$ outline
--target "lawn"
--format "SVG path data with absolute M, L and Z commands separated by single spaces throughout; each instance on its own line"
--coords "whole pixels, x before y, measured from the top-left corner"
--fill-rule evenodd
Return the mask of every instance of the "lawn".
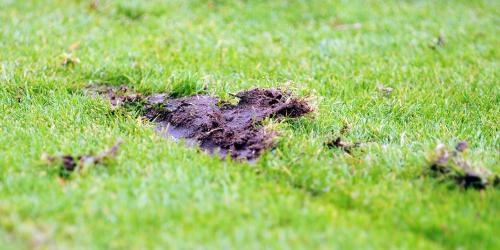
M 463 157 L 471 164 L 500 174 L 500 80 L 499 67 L 500 1 L 464 0 L 422 1 L 238 0 L 113 1 L 69 0 L 24 1 L 0 0 L 0 249 L 194 249 L 500 249 L 500 188 L 490 187 L 484 190 L 465 189 L 453 183 L 428 176 L 429 157 L 440 142 L 451 147 L 465 139 L 470 146 Z M 163 138 L 155 132 L 155 125 L 131 110 L 113 110 L 107 100 L 88 97 L 83 90 L 88 84 L 126 85 L 142 93 L 165 92 L 188 96 L 203 91 L 227 100 L 238 91 L 255 87 L 283 87 L 308 100 L 315 108 L 314 113 L 294 120 L 268 121 L 279 134 L 276 148 L 263 154 L 254 164 L 213 157 L 194 147 Z M 103 151 L 119 138 L 124 142 L 116 159 L 104 166 L 95 166 L 64 181 L 58 176 L 57 169 L 41 160 L 42 153 L 76 155 Z M 336 148 L 327 148 L 325 143 L 338 136 L 347 142 L 361 142 L 350 154 Z

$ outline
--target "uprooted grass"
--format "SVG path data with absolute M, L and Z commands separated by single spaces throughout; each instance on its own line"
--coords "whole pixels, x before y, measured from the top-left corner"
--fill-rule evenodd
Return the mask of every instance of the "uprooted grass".
M 15 248 L 159 248 L 258 249 L 262 248 L 421 249 L 499 249 L 499 190 L 493 187 L 482 190 L 451 188 L 433 178 L 421 177 L 428 165 L 425 156 L 434 149 L 438 140 L 448 146 L 464 138 L 471 146 L 466 158 L 471 164 L 499 172 L 498 30 L 496 22 L 500 1 L 280 1 L 143 1 L 130 2 L 100 0 L 98 11 L 90 10 L 88 1 L 2 1 L 0 13 L 0 245 Z M 276 125 L 282 133 L 275 150 L 265 154 L 253 165 L 220 160 L 160 138 L 149 123 L 130 113 L 111 111 L 108 103 L 88 97 L 74 90 L 93 83 L 125 84 L 149 93 L 173 89 L 174 74 L 182 91 L 185 77 L 207 89 L 210 95 L 223 96 L 242 89 L 274 87 L 286 82 L 317 97 L 318 107 L 315 119 L 300 119 Z M 63 186 L 37 166 L 41 153 L 62 151 L 72 155 L 101 151 L 120 137 L 125 141 L 119 157 L 106 168 L 90 168 L 87 175 L 75 175 L 71 182 Z M 341 136 L 344 142 L 370 142 L 351 155 L 323 146 L 330 135 Z M 80 45 L 70 53 L 81 61 L 71 66 L 61 65 L 61 56 L 76 42 Z M 119 9 L 121 5 L 140 13 L 141 18 L 133 19 Z M 445 39 L 445 44 L 430 49 L 441 33 Z M 344 124 L 351 124 L 350 133 L 340 134 Z

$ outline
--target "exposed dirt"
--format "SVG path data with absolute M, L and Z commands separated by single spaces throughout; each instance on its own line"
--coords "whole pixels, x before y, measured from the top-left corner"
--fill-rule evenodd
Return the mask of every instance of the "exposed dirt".
M 313 111 L 310 105 L 304 100 L 292 97 L 290 93 L 279 89 L 254 89 L 240 92 L 234 95 L 240 101 L 235 105 L 224 102 L 215 97 L 207 95 L 197 95 L 173 99 L 166 94 L 161 93 L 144 96 L 137 94 L 125 87 L 111 87 L 96 86 L 89 88 L 89 93 L 96 93 L 109 99 L 114 108 L 128 102 L 141 102 L 144 107 L 144 116 L 158 124 L 157 131 L 168 137 L 177 139 L 184 138 L 190 145 L 197 144 L 201 148 L 212 154 L 219 154 L 222 158 L 229 156 L 234 159 L 254 160 L 265 150 L 273 147 L 274 132 L 267 131 L 260 124 L 266 118 L 282 118 L 286 117 L 297 118 Z
M 465 141 L 461 141 L 456 145 L 455 150 L 450 151 L 445 145 L 441 144 L 438 145 L 430 161 L 430 170 L 431 176 L 444 180 L 452 180 L 461 187 L 477 189 L 484 189 L 490 186 L 499 186 L 500 182 L 500 178 L 485 168 L 472 166 L 468 161 L 466 161 L 462 155 L 467 149 L 468 145 Z

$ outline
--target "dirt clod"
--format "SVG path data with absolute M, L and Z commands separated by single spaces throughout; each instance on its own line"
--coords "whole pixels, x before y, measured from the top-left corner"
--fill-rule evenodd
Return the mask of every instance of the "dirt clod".
M 99 91 L 92 91 L 109 99 L 114 107 L 113 100 L 117 100 L 121 103 L 141 101 L 144 105 L 143 112 L 144 116 L 158 124 L 156 130 L 167 137 L 177 139 L 184 138 L 189 145 L 197 144 L 201 148 L 211 154 L 219 154 L 222 158 L 229 156 L 234 159 L 254 160 L 265 150 L 273 147 L 274 132 L 265 130 L 261 123 L 265 118 L 274 118 L 281 119 L 286 117 L 297 118 L 313 111 L 306 101 L 293 97 L 289 92 L 278 89 L 261 89 L 257 88 L 240 92 L 232 95 L 238 99 L 237 105 L 224 102 L 215 97 L 207 95 L 197 95 L 179 98 L 170 98 L 166 93 L 160 93 L 144 96 L 133 94 L 128 90 L 120 93 L 120 88 L 101 87 Z
M 358 142 L 354 143 L 352 143 L 346 142 L 341 139 L 341 137 L 337 137 L 333 140 L 328 141 L 324 144 L 329 148 L 331 149 L 334 148 L 338 148 L 349 154 L 352 154 L 353 149 L 354 149 L 360 146 L 362 144 Z
M 67 155 L 57 156 L 51 155 L 46 153 L 42 154 L 42 160 L 50 164 L 57 164 L 61 167 L 59 172 L 61 177 L 69 177 L 69 174 L 77 170 L 82 171 L 83 169 L 92 165 L 103 164 L 108 160 L 116 157 L 118 153 L 119 148 L 123 142 L 119 139 L 111 148 L 97 155 L 83 155 L 77 156 Z
M 430 161 L 430 175 L 442 180 L 451 180 L 460 186 L 465 188 L 484 189 L 490 186 L 497 186 L 499 181 L 499 177 L 490 172 L 488 169 L 480 167 L 474 167 L 468 163 L 461 154 L 469 147 L 465 141 L 461 141 L 455 146 L 455 150 L 451 151 L 443 144 L 438 145 Z

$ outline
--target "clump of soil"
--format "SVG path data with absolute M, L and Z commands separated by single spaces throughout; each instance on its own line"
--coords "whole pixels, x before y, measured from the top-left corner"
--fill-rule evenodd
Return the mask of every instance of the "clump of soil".
M 338 148 L 349 154 L 352 154 L 353 150 L 361 145 L 361 143 L 359 142 L 352 143 L 348 142 L 342 140 L 341 137 L 336 137 L 335 139 L 328 141 L 324 144 L 329 148 L 331 149 L 334 148 Z
M 166 94 L 162 93 L 143 96 L 134 93 L 125 87 L 104 87 L 100 86 L 100 90 L 94 92 L 104 96 L 110 100 L 113 107 L 126 102 L 142 102 L 144 106 L 144 116 L 158 124 L 157 131 L 169 137 L 186 139 L 189 144 L 198 144 L 200 148 L 212 154 L 219 154 L 222 158 L 229 156 L 234 159 L 254 160 L 265 150 L 273 147 L 273 140 L 275 133 L 265 130 L 260 123 L 267 118 L 296 118 L 312 112 L 312 108 L 306 101 L 293 97 L 289 92 L 278 89 L 261 89 L 257 88 L 240 92 L 234 95 L 239 100 L 236 105 L 224 102 L 215 97 L 207 95 L 197 95 L 179 98 L 171 98 Z
M 119 140 L 109 149 L 97 155 L 82 155 L 76 156 L 68 155 L 56 156 L 44 153 L 41 158 L 45 161 L 50 164 L 55 164 L 60 165 L 60 169 L 59 174 L 61 177 L 68 178 L 73 171 L 77 170 L 81 171 L 88 167 L 93 165 L 102 164 L 111 159 L 116 157 L 118 153 L 119 148 L 123 141 Z
M 471 166 L 464 158 L 462 155 L 467 149 L 468 145 L 465 141 L 461 141 L 456 146 L 454 150 L 450 150 L 443 144 L 439 144 L 431 158 L 429 168 L 431 176 L 444 180 L 451 180 L 460 186 L 465 188 L 484 189 L 490 186 L 498 186 L 500 183 L 500 178 L 485 168 Z

